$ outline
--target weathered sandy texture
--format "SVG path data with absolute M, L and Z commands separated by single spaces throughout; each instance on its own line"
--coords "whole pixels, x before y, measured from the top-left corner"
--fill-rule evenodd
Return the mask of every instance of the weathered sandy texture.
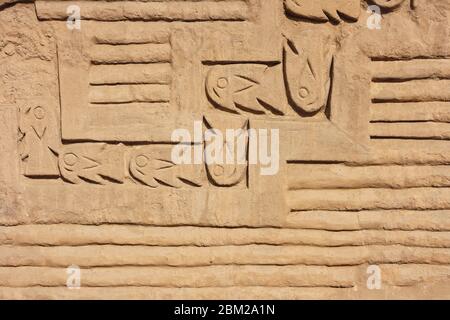
M 450 4 L 448 0 L 415 1 L 414 7 L 409 0 L 262 0 L 28 1 L 0 0 L 0 299 L 444 299 L 450 299 L 450 37 Z M 216 144 L 227 151 L 236 151 L 238 141 L 243 146 L 239 163 L 200 163 Z M 198 163 L 179 164 L 172 155 L 181 131 L 185 139 L 181 154 Z M 383 20 L 366 11 L 367 3 L 382 5 Z M 80 289 L 67 289 L 75 275 L 68 266 L 81 271 Z M 248 130 L 258 135 L 258 162 L 252 163 L 255 140 L 249 139 Z M 207 134 L 222 132 L 226 140 L 216 143 Z M 76 21 L 75 4 L 80 8 L 80 25 Z M 227 137 L 227 129 L 241 130 Z M 261 174 L 270 167 L 274 174 Z M 370 28 L 379 21 L 380 28 Z

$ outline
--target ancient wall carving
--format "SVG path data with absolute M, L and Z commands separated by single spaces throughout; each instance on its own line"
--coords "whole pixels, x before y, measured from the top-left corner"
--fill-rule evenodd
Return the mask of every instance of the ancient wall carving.
M 4 0 L 0 2 L 0 160 L 0 298 L 169 298 L 404 298 L 419 297 L 448 298 L 450 270 L 450 45 L 450 3 L 446 0 L 304 0 L 80 1 L 38 0 L 27 2 Z M 72 265 L 80 266 L 84 273 L 81 291 L 67 290 L 64 269 Z M 382 289 L 367 286 L 367 269 L 375 264 L 382 272 Z

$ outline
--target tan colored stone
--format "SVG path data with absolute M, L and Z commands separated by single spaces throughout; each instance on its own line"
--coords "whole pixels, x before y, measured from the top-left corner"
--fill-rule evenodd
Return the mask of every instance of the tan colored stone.
M 450 275 L 450 6 L 447 0 L 414 1 L 400 0 L 160 0 L 128 1 L 0 0 L 0 299 L 362 299 L 449 299 Z M 68 268 L 80 267 L 81 290 L 67 289 Z M 204 163 L 216 152 L 223 151 L 222 160 L 239 150 L 241 157 L 228 163 Z M 380 289 L 370 286 L 379 279 Z M 380 7 L 381 21 L 377 15 L 375 5 Z

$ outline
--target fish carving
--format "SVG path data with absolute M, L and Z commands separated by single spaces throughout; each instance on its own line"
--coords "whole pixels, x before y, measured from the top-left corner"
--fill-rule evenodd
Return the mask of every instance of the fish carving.
M 249 139 L 248 135 L 249 121 L 235 116 L 221 117 L 209 115 L 204 117 L 205 126 L 212 133 L 219 133 L 221 139 L 216 140 L 215 138 L 209 139 L 205 139 L 205 157 L 207 173 L 213 185 L 221 187 L 233 186 L 237 185 L 246 179 L 248 167 L 248 159 L 247 159 Z M 211 148 L 222 156 L 220 163 L 214 161 L 208 162 L 208 157 L 211 153 L 207 150 Z M 226 135 L 227 129 L 234 129 L 234 135 L 231 137 Z M 230 155 L 231 161 L 227 161 L 227 154 Z M 234 139 L 230 142 L 228 138 Z
M 329 92 L 331 84 L 331 78 L 330 74 L 332 65 L 333 53 L 331 42 L 331 37 L 324 34 L 320 34 L 309 30 L 301 33 L 293 37 L 286 39 L 284 46 L 284 73 L 287 91 L 292 107 L 297 111 L 301 113 L 313 114 L 326 107 L 328 100 Z
M 74 184 L 85 182 L 96 184 L 105 184 L 108 182 L 123 183 L 124 177 L 124 152 L 121 146 L 110 145 L 102 143 L 84 143 L 65 146 L 59 157 L 59 166 L 61 174 L 64 180 Z
M 172 146 L 150 146 L 146 147 L 140 147 L 134 150 L 129 159 L 129 171 L 132 177 L 138 182 L 147 186 L 154 188 L 162 186 L 177 188 L 188 185 L 194 187 L 198 187 L 202 186 L 206 177 L 203 166 L 194 164 L 183 164 L 177 165 L 171 160 Z
M 238 63 L 234 64 L 222 65 L 213 66 L 209 71 L 206 81 L 206 92 L 208 97 L 216 108 L 232 113 L 239 114 L 246 113 L 284 115 L 283 108 L 284 104 L 277 94 L 277 92 L 283 92 L 283 88 L 277 88 L 278 81 L 282 71 L 280 65 L 276 66 L 270 66 L 263 64 L 247 64 Z

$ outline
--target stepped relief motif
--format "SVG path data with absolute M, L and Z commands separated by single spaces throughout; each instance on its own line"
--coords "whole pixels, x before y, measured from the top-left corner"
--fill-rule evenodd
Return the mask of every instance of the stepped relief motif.
M 80 31 L 71 34 L 63 33 L 59 39 L 58 52 L 61 101 L 62 135 L 65 140 L 92 140 L 102 142 L 106 140 L 119 142 L 128 141 L 145 141 L 140 130 L 128 129 L 159 120 L 154 114 L 156 110 L 165 113 L 172 111 L 171 97 L 172 91 L 172 50 L 170 42 L 170 31 L 162 28 L 146 28 L 142 26 L 136 30 L 124 26 L 120 27 L 123 32 L 115 33 L 104 27 L 88 29 L 91 33 Z M 147 130 L 153 129 L 149 124 Z M 124 130 L 117 130 L 120 126 Z
M 331 75 L 334 48 L 332 36 L 310 30 L 301 32 L 289 38 L 285 38 L 283 52 L 283 63 L 275 61 L 267 64 L 247 63 L 238 62 L 229 64 L 211 66 L 206 76 L 205 86 L 208 99 L 217 109 L 231 113 L 244 114 L 281 116 L 288 115 L 294 111 L 302 116 L 310 116 L 326 110 L 332 80 Z
M 59 167 L 61 175 L 64 180 L 74 184 L 78 184 L 84 182 L 96 184 L 117 183 L 124 183 L 124 153 L 123 146 L 92 143 L 81 143 L 83 144 L 66 145 L 60 154 L 59 161 Z
M 155 188 L 164 186 L 174 188 L 189 187 L 200 187 L 205 185 L 206 175 L 203 165 L 199 164 L 175 164 L 172 160 L 172 156 L 173 146 L 143 146 L 137 148 L 131 152 L 128 163 L 129 172 L 132 178 L 138 182 L 149 187 Z
M 409 60 L 391 59 L 378 59 L 374 58 L 371 62 L 372 77 L 371 90 L 371 116 L 369 128 L 371 140 L 403 140 L 417 141 L 422 140 L 450 140 L 450 90 L 450 59 L 438 59 L 434 58 L 424 59 L 417 58 Z
M 24 175 L 28 177 L 58 177 L 59 175 L 57 163 L 57 159 L 59 151 L 57 120 L 56 114 L 50 108 L 44 105 L 24 106 L 20 109 L 19 139 L 21 150 L 21 157 L 24 164 Z
M 89 72 L 89 102 L 93 105 L 119 105 L 126 107 L 135 104 L 150 105 L 157 103 L 170 103 L 171 67 L 171 56 L 170 35 L 167 31 L 165 34 L 157 33 L 147 39 L 142 38 L 138 41 L 127 41 L 123 39 L 113 39 L 110 34 L 95 36 L 95 43 L 90 51 L 91 65 Z

